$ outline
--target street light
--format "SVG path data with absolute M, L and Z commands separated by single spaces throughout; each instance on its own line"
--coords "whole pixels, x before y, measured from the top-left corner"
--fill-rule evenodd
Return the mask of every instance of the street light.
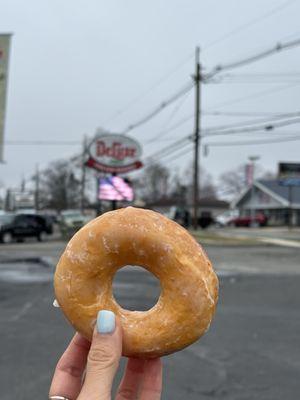
M 256 156 L 258 155 L 254 156 L 249 156 L 248 158 L 251 163 L 252 167 L 251 170 L 251 179 L 252 183 L 251 190 L 251 199 L 250 218 L 251 216 L 250 222 L 250 226 L 253 227 L 256 225 L 255 222 L 255 217 L 254 198 L 254 189 L 255 171 L 255 162 L 260 159 L 260 156 Z

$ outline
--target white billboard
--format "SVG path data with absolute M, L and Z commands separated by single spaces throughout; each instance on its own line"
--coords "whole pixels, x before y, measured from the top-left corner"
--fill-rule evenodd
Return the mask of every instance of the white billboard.
M 0 34 L 0 162 L 3 162 L 3 154 L 4 132 L 5 116 L 6 102 L 6 98 L 8 71 L 9 52 L 10 48 L 10 44 L 11 34 Z
M 99 134 L 94 138 L 89 147 L 89 158 L 85 165 L 96 170 L 108 173 L 126 173 L 142 167 L 143 165 L 140 158 L 142 150 L 138 142 L 128 136 L 115 134 Z

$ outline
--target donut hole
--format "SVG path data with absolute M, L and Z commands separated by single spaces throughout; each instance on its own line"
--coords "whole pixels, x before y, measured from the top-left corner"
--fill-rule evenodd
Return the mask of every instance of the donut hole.
M 159 280 L 142 266 L 132 265 L 126 265 L 117 271 L 114 277 L 112 286 L 114 298 L 122 308 L 132 311 L 146 311 L 152 308 L 158 301 L 160 295 L 161 289 Z

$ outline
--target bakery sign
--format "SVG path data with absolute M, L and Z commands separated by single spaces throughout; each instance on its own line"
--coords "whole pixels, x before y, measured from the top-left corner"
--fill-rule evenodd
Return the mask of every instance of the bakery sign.
M 88 150 L 88 158 L 86 162 L 86 166 L 106 173 L 126 173 L 142 167 L 143 165 L 140 159 L 142 152 L 140 145 L 133 139 L 125 135 L 109 134 L 101 134 L 96 136 L 90 144 Z

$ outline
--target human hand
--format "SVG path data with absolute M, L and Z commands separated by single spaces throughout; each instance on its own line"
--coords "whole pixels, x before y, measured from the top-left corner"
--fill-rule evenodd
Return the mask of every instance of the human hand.
M 54 399 L 65 398 L 71 400 L 111 400 L 111 392 L 113 380 L 118 368 L 119 362 L 122 352 L 122 328 L 120 322 L 116 319 L 114 314 L 110 311 L 103 310 L 99 312 L 93 336 L 91 343 L 79 334 L 75 334 L 68 347 L 60 359 L 56 367 L 49 394 L 49 399 Z M 162 365 L 160 359 L 151 359 L 147 360 L 130 358 L 128 360 L 125 372 L 119 387 L 115 400 L 159 400 L 161 397 L 162 383 Z

